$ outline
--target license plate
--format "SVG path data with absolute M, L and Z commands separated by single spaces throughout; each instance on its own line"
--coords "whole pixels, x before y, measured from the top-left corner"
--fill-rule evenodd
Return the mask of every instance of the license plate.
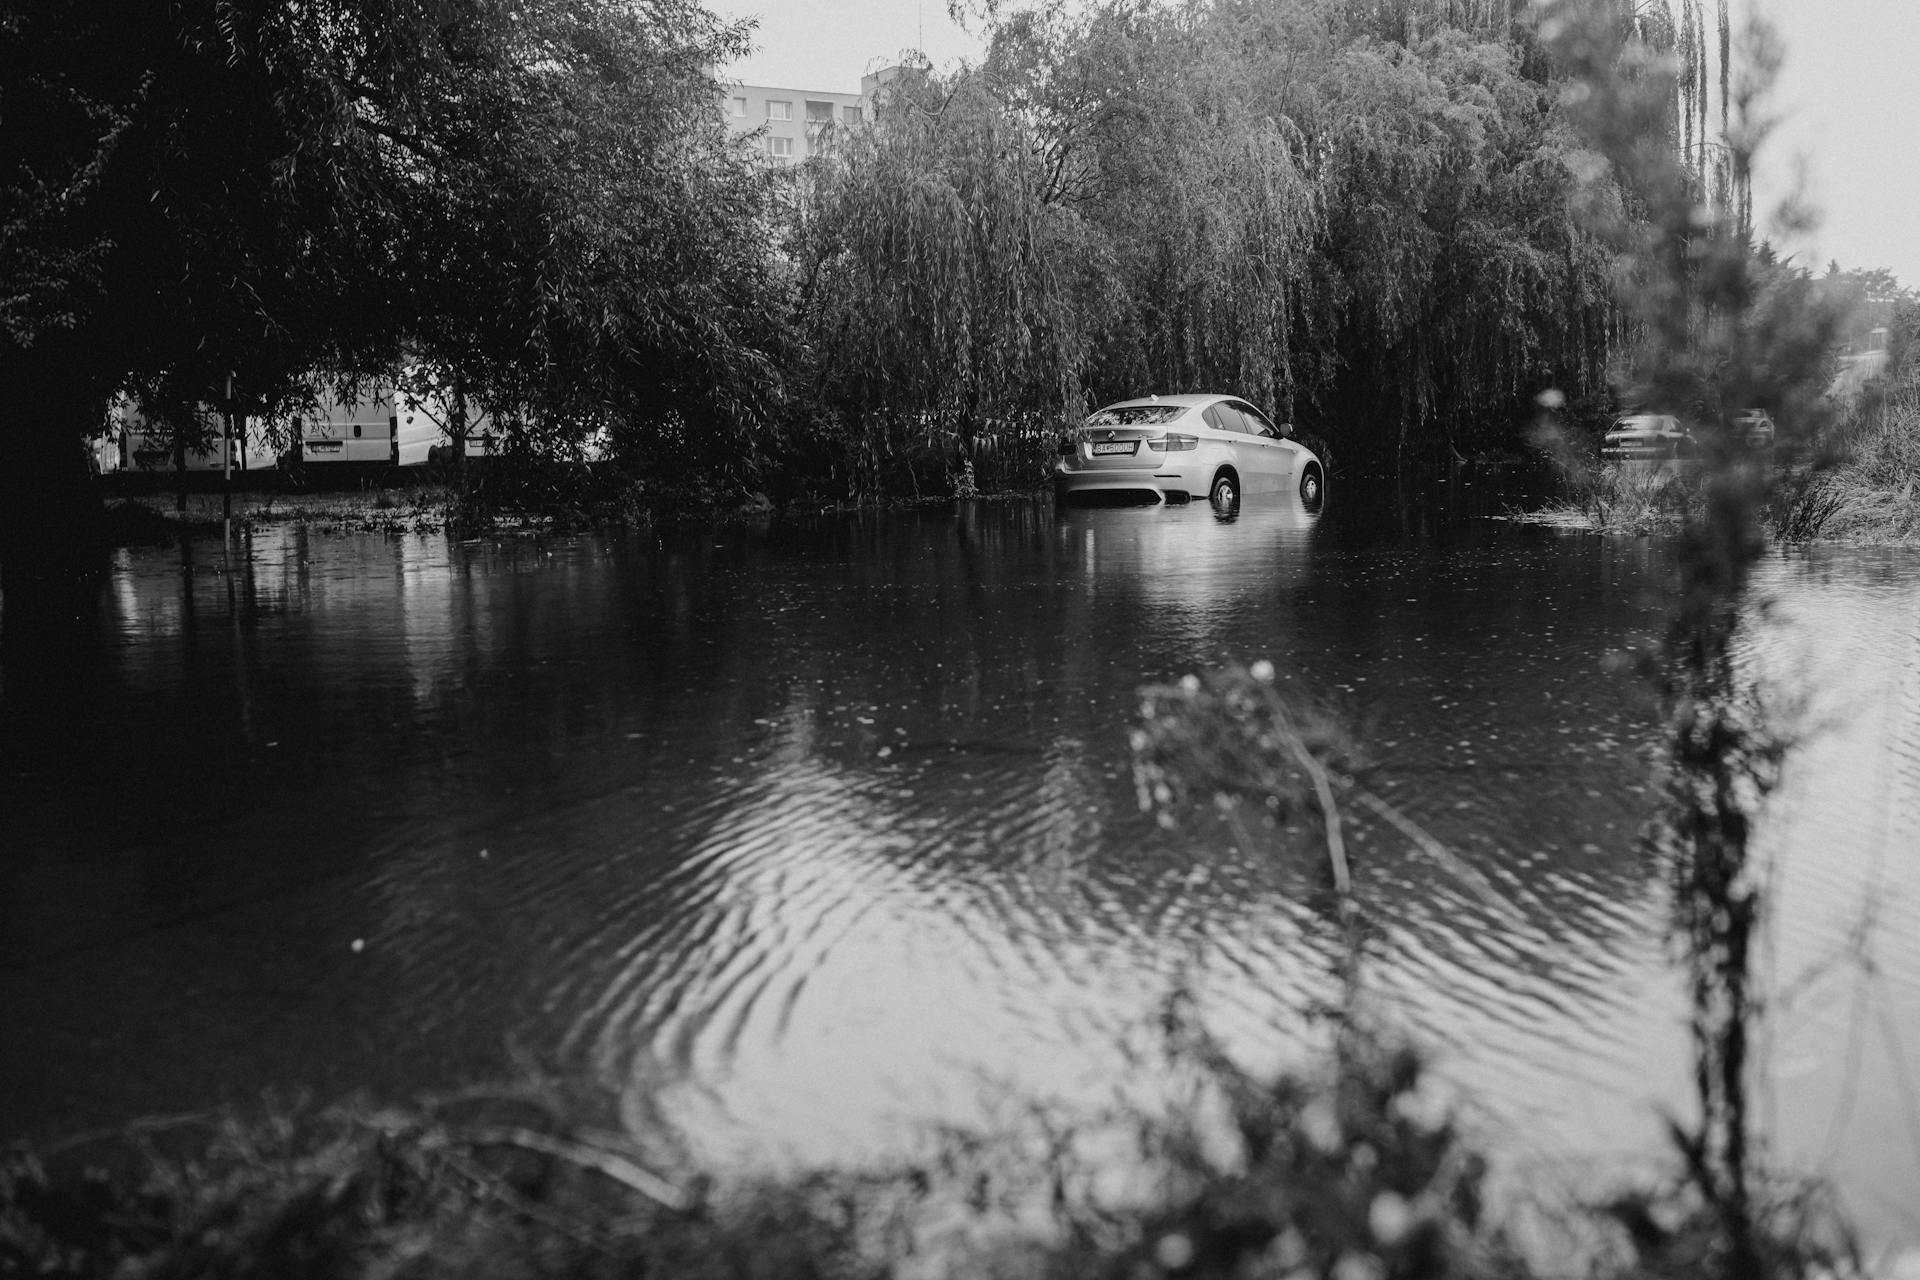
M 305 444 L 309 453 L 326 453 L 339 452 L 343 446 L 343 441 L 309 441 Z
M 1122 442 L 1097 442 L 1092 445 L 1092 454 L 1097 455 L 1132 455 L 1136 452 L 1137 442 L 1131 441 Z

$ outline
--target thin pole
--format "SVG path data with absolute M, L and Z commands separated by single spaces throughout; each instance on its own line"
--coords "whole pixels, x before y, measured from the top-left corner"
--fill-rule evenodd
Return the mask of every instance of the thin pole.
M 224 404 L 223 475 L 223 518 L 227 537 L 231 537 L 232 495 L 232 463 L 234 444 L 233 379 L 230 371 L 226 377 Z

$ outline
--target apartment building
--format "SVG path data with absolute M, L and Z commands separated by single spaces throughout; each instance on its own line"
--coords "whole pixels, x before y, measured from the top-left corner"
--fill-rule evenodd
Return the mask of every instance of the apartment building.
M 727 86 L 724 107 L 729 128 L 735 135 L 763 129 L 759 144 L 768 161 L 778 164 L 794 164 L 831 147 L 835 131 L 856 128 L 865 123 L 868 103 L 864 94 L 742 85 Z
M 738 84 L 725 87 L 722 107 L 730 131 L 736 135 L 761 130 L 759 145 L 766 158 L 774 164 L 793 164 L 830 150 L 837 135 L 871 122 L 873 106 L 887 86 L 919 69 L 895 65 L 863 76 L 859 93 L 796 89 Z

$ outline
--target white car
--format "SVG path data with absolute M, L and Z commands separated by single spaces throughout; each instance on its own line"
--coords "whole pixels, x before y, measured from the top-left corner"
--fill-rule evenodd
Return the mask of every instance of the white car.
M 1747 409 L 1734 419 L 1734 439 L 1750 449 L 1762 450 L 1771 448 L 1775 445 L 1776 431 L 1774 422 L 1764 409 Z
M 1058 500 L 1098 495 L 1140 496 L 1168 503 L 1205 497 L 1222 509 L 1233 509 L 1243 494 L 1297 492 L 1307 508 L 1317 509 L 1324 500 L 1324 468 L 1313 452 L 1293 439 L 1291 426 L 1277 426 L 1245 400 L 1224 394 L 1181 394 L 1127 400 L 1099 409 L 1062 442 L 1053 480 Z
M 1627 461 L 1687 459 L 1696 456 L 1697 444 L 1692 434 L 1673 414 L 1637 413 L 1620 417 L 1604 435 L 1601 452 L 1604 458 L 1615 461 Z

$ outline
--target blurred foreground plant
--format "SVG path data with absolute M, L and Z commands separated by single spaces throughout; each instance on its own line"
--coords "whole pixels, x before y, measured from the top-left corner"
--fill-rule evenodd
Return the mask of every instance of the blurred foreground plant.
M 522 1091 L 402 1107 L 278 1111 L 247 1123 L 230 1114 L 140 1125 L 109 1146 L 0 1159 L 0 1274 L 66 1277 L 367 1278 L 675 1277 L 679 1280 L 798 1280 L 988 1276 L 1011 1280 L 1299 1275 L 1347 1279 L 1527 1275 L 1482 1205 L 1485 1170 L 1428 1086 L 1419 1056 L 1390 1037 L 1353 1025 L 1325 1068 L 1270 1080 L 1237 1066 L 1175 1003 L 1169 1009 L 1166 1052 L 1192 1083 L 1191 1094 L 1164 1110 L 1085 1115 L 1036 1106 L 1026 1131 L 950 1135 L 922 1159 L 869 1170 L 829 1170 L 721 1186 L 696 1178 L 665 1179 L 645 1166 L 637 1139 L 582 1123 L 595 1105 Z
M 1622 388 L 1623 400 L 1688 414 L 1701 445 L 1700 499 L 1687 508 L 1677 543 L 1675 592 L 1666 637 L 1653 664 L 1668 717 L 1664 808 L 1647 839 L 1671 880 L 1673 930 L 1691 995 L 1696 1115 L 1668 1121 L 1683 1164 L 1663 1201 L 1688 1211 L 1662 1224 L 1647 1214 L 1625 1216 L 1644 1273 L 1749 1278 L 1815 1274 L 1849 1258 L 1781 1209 L 1752 1127 L 1749 1086 L 1751 1036 L 1763 1004 L 1753 972 L 1768 885 L 1750 850 L 1755 821 L 1788 747 L 1761 696 L 1732 660 L 1735 640 L 1751 609 L 1749 575 L 1762 554 L 1775 474 L 1745 449 L 1736 416 L 1753 406 L 1808 424 L 1816 420 L 1818 383 L 1840 316 L 1812 302 L 1804 273 L 1784 272 L 1753 244 L 1749 200 L 1753 159 L 1770 126 L 1764 103 L 1782 55 L 1769 27 L 1757 20 L 1721 57 L 1732 79 L 1712 173 L 1677 156 L 1666 132 L 1676 96 L 1675 67 L 1609 5 L 1559 0 L 1543 19 L 1543 35 L 1569 74 L 1571 114 L 1593 150 L 1592 169 L 1610 176 L 1587 215 L 1617 249 L 1619 298 L 1641 338 Z M 1804 521 L 1819 514 L 1801 501 Z
M 1124 1207 L 1075 1198 L 1056 1201 L 1056 1215 L 1067 1232 L 1038 1251 L 1041 1277 L 1116 1276 L 1116 1278 L 1294 1276 L 1347 1280 L 1522 1276 L 1532 1274 L 1485 1205 L 1486 1162 L 1473 1149 L 1434 1090 L 1421 1055 L 1382 1027 L 1358 1019 L 1344 1022 L 1333 1054 L 1316 1069 L 1279 1077 L 1261 1076 L 1239 1065 L 1193 1019 L 1183 1000 L 1170 1006 L 1169 1047 L 1176 1063 L 1190 1068 L 1196 1093 L 1168 1114 L 1131 1118 L 1132 1157 L 1145 1173 L 1145 1193 Z
M 1273 663 L 1263 660 L 1145 688 L 1131 742 L 1138 803 L 1169 830 L 1200 810 L 1216 813 L 1245 849 L 1310 860 L 1322 869 L 1342 938 L 1333 962 L 1340 989 L 1329 1053 L 1312 1071 L 1269 1079 L 1247 1071 L 1188 1016 L 1169 1019 L 1170 1040 L 1176 1059 L 1191 1063 L 1219 1106 L 1190 1105 L 1170 1124 L 1144 1128 L 1161 1163 L 1160 1203 L 1137 1224 L 1141 1235 L 1128 1254 L 1135 1275 L 1417 1277 L 1525 1275 L 1529 1269 L 1483 1209 L 1485 1164 L 1431 1090 L 1423 1056 L 1372 1009 L 1362 977 L 1369 936 L 1349 838 L 1357 818 L 1384 826 L 1504 914 L 1514 911 L 1488 880 L 1362 782 L 1365 766 L 1355 737 L 1332 710 L 1293 697 L 1276 683 Z M 1231 1136 L 1223 1155 L 1218 1128 L 1200 1122 L 1221 1115 Z
M 1437 863 L 1499 911 L 1513 910 L 1486 879 L 1390 803 L 1362 785 L 1364 762 L 1357 740 L 1332 710 L 1291 697 L 1276 683 L 1273 663 L 1262 659 L 1248 666 L 1234 665 L 1141 690 L 1141 721 L 1132 732 L 1133 771 L 1139 805 L 1165 827 L 1175 827 L 1185 813 L 1207 804 L 1227 822 L 1245 848 L 1255 847 L 1248 809 L 1283 838 L 1297 822 L 1318 838 L 1305 856 L 1322 859 L 1343 920 L 1358 916 L 1343 807 L 1356 808 L 1396 832 L 1414 851 Z M 1281 838 L 1275 849 L 1298 848 L 1296 842 Z

